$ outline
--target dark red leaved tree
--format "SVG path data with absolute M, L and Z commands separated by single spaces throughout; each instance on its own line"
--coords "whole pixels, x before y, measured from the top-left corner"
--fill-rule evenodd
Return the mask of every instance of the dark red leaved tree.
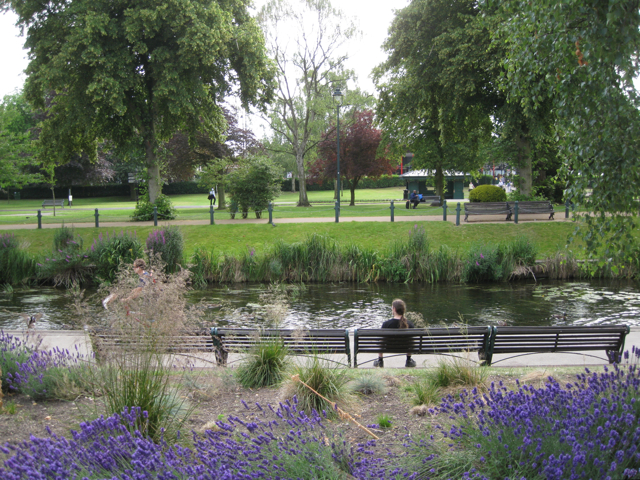
M 386 148 L 381 152 L 381 156 L 377 158 L 382 136 L 381 131 L 373 126 L 374 115 L 372 110 L 354 111 L 353 118 L 340 124 L 340 168 L 341 178 L 349 180 L 351 195 L 350 207 L 355 204 L 355 190 L 359 182 L 363 177 L 378 178 L 383 175 L 389 175 L 394 171 Z M 317 148 L 318 158 L 311 167 L 312 176 L 319 178 L 336 178 L 337 170 L 337 155 L 336 129 L 334 125 L 324 134 Z

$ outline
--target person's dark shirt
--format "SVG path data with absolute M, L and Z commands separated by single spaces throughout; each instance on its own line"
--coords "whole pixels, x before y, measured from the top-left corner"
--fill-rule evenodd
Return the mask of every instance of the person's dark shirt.
M 393 328 L 397 329 L 400 328 L 400 319 L 393 318 L 389 320 L 388 320 L 383 323 L 381 328 Z M 415 328 L 414 324 L 411 322 L 407 320 L 408 326 L 408 328 Z
M 417 195 L 415 192 L 412 192 L 410 196 L 410 200 L 412 200 L 416 199 Z

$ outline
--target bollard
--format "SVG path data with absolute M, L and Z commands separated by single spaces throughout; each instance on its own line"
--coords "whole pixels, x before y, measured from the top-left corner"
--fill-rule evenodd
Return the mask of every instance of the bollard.
M 565 203 L 565 218 L 569 218 L 569 208 L 570 204 L 568 198 Z
M 390 204 L 391 218 L 391 222 L 394 222 L 394 201 L 391 201 Z
M 519 205 L 518 201 L 515 201 L 515 205 L 514 222 L 516 224 L 518 224 L 518 219 Z
M 443 221 L 447 221 L 447 204 L 445 199 L 443 202 Z
M 153 215 L 154 222 L 154 226 L 157 226 L 157 206 L 154 206 Z
M 98 228 L 99 228 L 99 213 L 97 207 L 95 210 L 95 227 Z
M 335 223 L 339 223 L 340 206 L 338 201 L 336 201 L 335 204 Z
M 268 206 L 269 220 L 268 224 L 273 224 L 273 206 L 272 202 L 269 202 Z
M 41 210 L 38 210 L 37 213 L 38 229 L 42 229 L 42 217 Z
M 210 225 L 214 225 L 215 224 L 214 219 L 214 210 L 213 205 L 210 205 Z
M 460 224 L 460 218 L 461 206 L 460 202 L 457 203 L 456 212 L 456 226 L 459 226 Z

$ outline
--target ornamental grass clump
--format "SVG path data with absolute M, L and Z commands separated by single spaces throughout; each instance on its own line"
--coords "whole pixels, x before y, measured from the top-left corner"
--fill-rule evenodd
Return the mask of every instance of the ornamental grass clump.
M 274 386 L 279 384 L 283 380 L 287 364 L 287 358 L 288 350 L 280 337 L 267 337 L 260 337 L 249 353 L 244 359 L 242 364 L 239 366 L 235 376 L 238 382 L 245 388 L 257 388 Z
M 139 433 L 138 426 L 146 422 L 146 413 L 139 408 L 123 409 L 121 413 L 80 424 L 80 431 L 72 431 L 70 440 L 50 433 L 48 438 L 34 438 L 16 445 L 0 446 L 0 450 L 7 457 L 0 469 L 0 478 L 11 480 L 30 478 L 197 478 L 205 480 L 246 480 L 258 478 L 295 478 L 304 480 L 353 478 L 390 480 L 397 477 L 388 458 L 374 458 L 370 448 L 376 445 L 373 441 L 350 448 L 342 438 L 334 435 L 326 429 L 324 417 L 313 410 L 309 415 L 300 410 L 295 397 L 275 408 L 244 404 L 246 409 L 244 419 L 234 415 L 228 415 L 227 422 L 217 421 L 215 430 L 207 430 L 203 435 L 193 434 L 190 448 L 169 443 L 165 437 L 156 442 Z
M 477 389 L 462 392 L 458 397 L 448 396 L 436 411 L 453 417 L 455 425 L 443 431 L 452 448 L 450 452 L 461 451 L 472 455 L 480 478 L 542 478 L 551 480 L 602 478 L 627 479 L 638 477 L 640 464 L 640 403 L 639 399 L 640 379 L 640 349 L 633 347 L 631 357 L 627 351 L 624 356 L 627 363 L 604 368 L 602 373 L 589 372 L 589 368 L 574 381 L 563 387 L 551 378 L 543 388 L 519 384 L 516 391 L 509 390 L 501 383 L 494 385 L 483 395 Z M 439 461 L 436 454 L 424 463 L 435 468 Z M 438 478 L 450 477 L 450 472 L 443 472 Z

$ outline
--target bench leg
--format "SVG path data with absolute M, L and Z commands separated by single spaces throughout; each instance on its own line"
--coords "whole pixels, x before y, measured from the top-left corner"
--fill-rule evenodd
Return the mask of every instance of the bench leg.
M 228 351 L 225 350 L 220 348 L 216 348 L 215 351 L 215 356 L 217 365 L 226 367 L 228 358 Z

